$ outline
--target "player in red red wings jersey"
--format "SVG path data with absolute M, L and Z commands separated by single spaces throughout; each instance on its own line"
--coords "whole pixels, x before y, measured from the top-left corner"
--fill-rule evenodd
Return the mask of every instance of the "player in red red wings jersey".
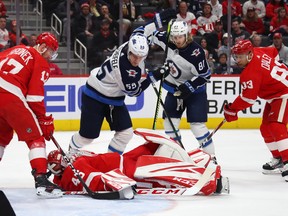
M 123 180 L 123 175 L 138 182 L 136 187 L 149 188 L 156 188 L 154 187 L 168 188 L 182 187 L 189 188 L 197 187 L 199 192 L 208 195 L 214 193 L 229 192 L 229 183 L 227 178 L 221 177 L 220 166 L 213 163 L 210 155 L 201 151 L 200 149 L 187 153 L 184 149 L 180 148 L 176 142 L 171 140 L 167 135 L 162 135 L 152 130 L 142 129 L 138 129 L 133 132 L 147 140 L 145 143 L 128 152 L 124 153 L 122 156 L 117 153 L 93 154 L 81 151 L 72 156 L 73 165 L 85 182 L 92 191 L 98 191 L 113 190 L 104 177 L 108 174 L 114 178 L 109 180 L 117 182 L 119 174 Z M 48 158 L 48 168 L 54 175 L 54 182 L 66 191 L 83 191 L 83 186 L 69 166 L 68 167 L 58 150 L 54 150 L 49 153 Z
M 264 48 L 253 48 L 251 42 L 247 40 L 239 41 L 232 49 L 232 52 L 238 65 L 245 68 L 241 73 L 240 80 L 242 88 L 242 93 L 237 97 L 233 103 L 227 104 L 224 108 L 224 116 L 228 122 L 234 121 L 238 119 L 237 114 L 239 111 L 252 106 L 258 97 L 263 98 L 266 102 L 261 123 L 260 129 L 262 136 L 273 157 L 271 161 L 263 165 L 263 173 L 266 174 L 282 171 L 282 175 L 287 182 L 288 180 L 288 134 L 287 130 L 288 116 L 288 68 L 283 64 L 278 62 L 275 58 L 275 51 L 265 52 Z
M 44 103 L 44 83 L 49 79 L 49 67 L 48 62 L 57 55 L 58 44 L 57 39 L 51 33 L 45 32 L 37 37 L 36 45 L 32 47 L 21 45 L 8 49 L 0 53 L 0 98 L 1 102 L 0 109 L 0 160 L 2 159 L 5 147 L 9 144 L 13 136 L 13 130 L 17 133 L 19 141 L 24 141 L 30 150 L 29 153 L 29 158 L 36 184 L 37 194 L 40 194 L 39 190 L 45 190 L 47 187 L 51 189 L 55 187 L 52 183 L 48 181 L 45 175 L 47 168 L 46 150 L 44 137 L 48 141 L 54 130 L 52 115 L 46 117 L 46 109 Z

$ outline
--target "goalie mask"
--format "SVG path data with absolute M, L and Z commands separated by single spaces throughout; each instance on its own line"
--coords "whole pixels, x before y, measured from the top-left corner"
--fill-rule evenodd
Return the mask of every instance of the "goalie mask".
M 47 157 L 48 163 L 48 168 L 53 174 L 57 176 L 61 175 L 67 165 L 63 159 L 63 158 L 59 150 L 52 150 L 48 155 L 48 159 Z

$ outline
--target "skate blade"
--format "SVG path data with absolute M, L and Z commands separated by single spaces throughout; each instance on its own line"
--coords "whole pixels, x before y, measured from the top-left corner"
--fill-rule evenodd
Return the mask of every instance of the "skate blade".
M 63 196 L 63 192 L 59 189 L 54 189 L 51 191 L 47 191 L 45 187 L 39 187 L 37 188 L 36 189 L 36 194 L 39 198 L 50 199 L 59 198 Z
M 282 173 L 281 168 L 277 168 L 273 170 L 262 170 L 262 173 L 265 175 L 274 175 L 281 174 Z

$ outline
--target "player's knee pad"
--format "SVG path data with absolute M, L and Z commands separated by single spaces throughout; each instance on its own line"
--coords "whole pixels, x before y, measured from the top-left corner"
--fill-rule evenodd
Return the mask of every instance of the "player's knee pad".
M 26 141 L 26 143 L 28 147 L 30 150 L 36 148 L 44 148 L 46 147 L 44 137 L 41 136 L 41 137 L 35 140 L 30 141 Z
M 133 131 L 132 127 L 121 131 L 119 131 L 115 132 L 114 136 L 111 141 L 109 145 L 108 150 L 110 152 L 117 152 L 120 154 L 122 154 L 124 151 L 127 145 L 132 138 L 133 136 Z
M 27 141 L 26 143 L 30 150 L 29 153 L 29 160 L 32 161 L 32 160 L 41 158 L 46 160 L 46 146 L 45 141 L 43 137 L 41 137 L 36 140 L 31 141 Z
M 181 139 L 181 135 L 179 130 L 180 118 L 171 118 L 171 122 L 173 123 L 174 127 L 176 130 L 175 132 L 168 118 L 166 117 L 164 120 L 164 124 L 165 132 L 168 136 L 172 138 L 176 141 L 180 141 L 178 139 L 182 140 Z M 177 132 L 178 138 L 176 135 Z
M 284 139 L 288 138 L 288 134 L 286 124 L 279 122 L 270 122 L 269 125 L 269 129 L 275 141 L 283 140 Z
M 78 131 L 77 133 L 74 134 L 71 138 L 69 145 L 74 149 L 82 148 L 84 146 L 92 143 L 94 139 L 86 138 L 80 135 Z

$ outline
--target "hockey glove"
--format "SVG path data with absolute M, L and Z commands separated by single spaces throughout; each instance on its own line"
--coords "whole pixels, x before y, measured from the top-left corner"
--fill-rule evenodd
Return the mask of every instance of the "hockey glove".
M 42 116 L 38 117 L 38 121 L 42 131 L 43 135 L 44 138 L 49 141 L 50 140 L 50 136 L 53 134 L 54 130 L 54 126 L 52 114 L 49 116 Z
M 154 22 L 157 28 L 162 28 L 164 24 L 169 22 L 172 19 L 177 17 L 176 15 L 176 11 L 174 9 L 168 8 L 170 9 L 167 9 L 159 13 L 156 13 L 154 17 Z
M 170 69 L 168 65 L 168 64 L 165 63 L 163 66 L 154 71 L 150 72 L 149 73 L 149 77 L 151 81 L 151 82 L 155 83 L 156 82 L 163 78 L 167 77 L 169 75 Z
M 237 112 L 239 112 L 233 109 L 231 109 L 231 103 L 227 104 L 225 104 L 224 109 L 224 116 L 227 122 L 230 122 L 238 120 L 238 117 Z
M 182 84 L 177 87 L 177 92 L 175 92 L 174 96 L 176 96 L 181 99 L 186 99 L 189 95 L 195 91 L 195 90 L 192 85 L 192 82 L 189 80 L 186 81 Z

